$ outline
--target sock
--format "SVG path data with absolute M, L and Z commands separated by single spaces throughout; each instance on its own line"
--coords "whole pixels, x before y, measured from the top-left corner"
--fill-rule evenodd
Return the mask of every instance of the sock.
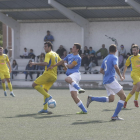
M 79 101 L 77 104 L 79 108 L 82 108 L 80 109 L 84 112 L 88 112 L 87 111 L 82 102 L 83 101 Z
M 78 90 L 81 89 L 77 83 L 76 82 L 72 82 L 71 84 L 74 88 Z
M 47 110 L 48 106 L 48 104 L 45 104 L 43 109 L 46 110 Z M 46 98 L 44 95 L 44 103 Z
M 40 86 L 38 85 L 34 87 L 35 89 L 47 98 L 51 96 Z
M 135 100 L 138 100 L 139 92 L 135 92 Z
M 132 96 L 133 95 L 129 93 L 128 96 L 127 96 L 125 101 L 128 102 L 128 101 Z
M 108 97 L 92 97 L 91 99 L 92 101 L 103 102 L 109 102 L 109 101 Z
M 118 115 L 121 110 L 123 106 L 125 101 L 121 100 L 119 100 L 117 106 L 113 115 L 113 117 L 119 116 Z
M 12 86 L 11 82 L 8 83 L 8 87 L 10 91 L 11 93 L 12 91 Z
M 4 83 L 2 83 L 3 90 L 6 91 L 6 84 Z

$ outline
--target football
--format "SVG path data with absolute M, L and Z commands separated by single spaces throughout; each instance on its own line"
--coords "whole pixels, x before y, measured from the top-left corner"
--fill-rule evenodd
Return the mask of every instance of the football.
M 48 101 L 48 107 L 51 108 L 55 108 L 56 106 L 56 101 L 53 99 L 52 99 Z

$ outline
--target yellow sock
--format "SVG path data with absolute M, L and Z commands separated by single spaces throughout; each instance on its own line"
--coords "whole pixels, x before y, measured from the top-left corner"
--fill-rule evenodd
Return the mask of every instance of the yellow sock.
M 138 100 L 139 92 L 135 92 L 135 100 Z
M 8 87 L 10 91 L 11 93 L 12 91 L 12 86 L 11 82 L 8 83 Z
M 4 83 L 2 83 L 3 90 L 6 91 L 6 84 Z
M 132 96 L 133 95 L 129 93 L 128 96 L 127 96 L 125 101 L 128 102 L 128 101 Z
M 47 98 L 51 96 L 40 86 L 38 85 L 34 87 L 35 89 Z
M 48 104 L 45 104 L 44 106 L 44 110 L 47 110 L 48 106 Z M 46 98 L 44 95 L 44 103 Z

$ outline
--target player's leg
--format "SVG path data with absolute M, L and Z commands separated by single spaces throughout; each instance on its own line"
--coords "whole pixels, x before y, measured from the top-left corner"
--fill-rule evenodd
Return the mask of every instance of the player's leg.
M 130 98 L 132 97 L 136 90 L 137 86 L 135 85 L 134 84 L 132 89 L 126 98 L 125 102 L 123 107 L 126 108 L 127 103 Z
M 138 102 L 138 98 L 140 90 L 140 83 L 139 81 L 136 85 L 137 87 L 135 93 L 135 98 L 134 103 L 136 107 L 139 107 Z
M 126 99 L 126 96 L 122 88 L 117 94 L 120 98 L 120 100 L 118 102 L 117 106 L 113 115 L 111 119 L 114 120 L 123 120 L 123 119 L 118 117 L 119 112 L 121 111 L 123 106 L 124 106 L 124 103 Z
M 10 91 L 10 95 L 13 97 L 15 97 L 14 93 L 13 92 L 12 84 L 11 83 L 10 78 L 6 78 L 9 76 L 6 77 L 5 75 L 6 79 L 7 82 L 8 86 L 8 87 Z
M 68 83 L 71 84 L 74 88 L 78 90 L 79 93 L 84 93 L 86 91 L 80 87 L 79 84 L 75 83 L 77 82 L 72 79 L 78 79 L 80 77 L 81 80 L 81 75 L 78 73 L 74 73 L 70 75 L 64 80 Z
M 3 78 L 1 75 L 2 87 L 4 91 L 4 95 L 7 96 L 6 87 L 4 76 Z

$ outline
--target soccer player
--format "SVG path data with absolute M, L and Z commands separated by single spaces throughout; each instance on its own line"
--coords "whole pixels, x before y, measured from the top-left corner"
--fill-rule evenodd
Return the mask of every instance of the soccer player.
M 0 47 L 0 77 L 2 81 L 2 86 L 4 91 L 4 95 L 7 96 L 6 87 L 5 80 L 5 78 L 8 84 L 8 87 L 10 91 L 10 95 L 13 97 L 15 97 L 15 96 L 13 92 L 12 85 L 10 81 L 11 66 L 9 60 L 8 56 L 5 54 L 3 54 L 3 49 L 4 48 Z M 8 67 L 7 65 L 8 63 Z
M 139 49 L 138 45 L 134 44 L 132 47 L 132 49 L 133 55 L 130 56 L 126 61 L 126 62 L 123 73 L 124 79 L 125 77 L 125 73 L 127 69 L 127 68 L 131 63 L 131 77 L 133 80 L 133 88 L 132 90 L 128 95 L 126 99 L 124 104 L 124 108 L 126 108 L 127 103 L 130 98 L 131 98 L 134 93 L 135 93 L 135 99 L 134 101 L 135 107 L 139 107 L 138 103 L 138 99 L 140 88 L 140 58 Z
M 69 82 L 69 87 L 71 95 L 71 97 L 72 97 L 74 101 L 77 105 L 82 111 L 76 113 L 79 114 L 87 114 L 87 111 L 82 102 L 78 97 L 77 94 L 79 93 L 83 93 L 86 91 L 79 86 L 79 81 L 81 80 L 81 76 L 79 70 L 79 69 L 81 65 L 81 57 L 79 56 L 79 52 L 81 48 L 81 45 L 79 43 L 75 43 L 72 49 L 72 54 L 67 55 L 65 58 L 56 64 L 50 67 L 49 69 L 51 69 L 55 67 L 56 66 L 58 66 L 64 64 L 67 69 L 66 73 L 67 77 L 65 80 L 68 84 Z
M 43 95 L 44 95 L 44 108 L 40 111 L 37 113 L 52 113 L 47 110 L 48 106 L 47 103 L 51 98 L 52 100 L 52 95 L 51 97 L 48 93 L 48 91 L 56 80 L 57 78 L 57 67 L 54 68 L 50 70 L 47 70 L 47 68 L 55 64 L 61 60 L 61 59 L 58 54 L 52 51 L 52 43 L 48 41 L 44 43 L 44 49 L 46 53 L 45 59 L 44 62 L 37 62 L 39 63 L 32 62 L 29 64 L 34 65 L 45 66 L 45 70 L 43 74 L 34 81 L 32 85 L 33 87 L 34 88 Z M 43 85 L 43 87 L 40 86 Z
M 112 117 L 110 118 L 113 120 L 123 120 L 122 118 L 118 117 L 118 115 L 122 108 L 124 104 L 126 97 L 121 85 L 118 82 L 115 78 L 115 70 L 119 76 L 122 82 L 123 80 L 123 78 L 117 65 L 118 64 L 118 60 L 115 54 L 117 50 L 116 45 L 115 46 L 114 44 L 110 46 L 109 49 L 110 54 L 104 58 L 103 62 L 101 66 L 100 73 L 102 73 L 104 75 L 103 79 L 103 83 L 107 91 L 108 97 L 98 97 L 88 96 L 87 103 L 87 107 L 88 109 L 89 105 L 92 101 L 103 102 L 113 102 L 116 94 L 120 97 L 120 100 L 119 100 L 115 111 Z

